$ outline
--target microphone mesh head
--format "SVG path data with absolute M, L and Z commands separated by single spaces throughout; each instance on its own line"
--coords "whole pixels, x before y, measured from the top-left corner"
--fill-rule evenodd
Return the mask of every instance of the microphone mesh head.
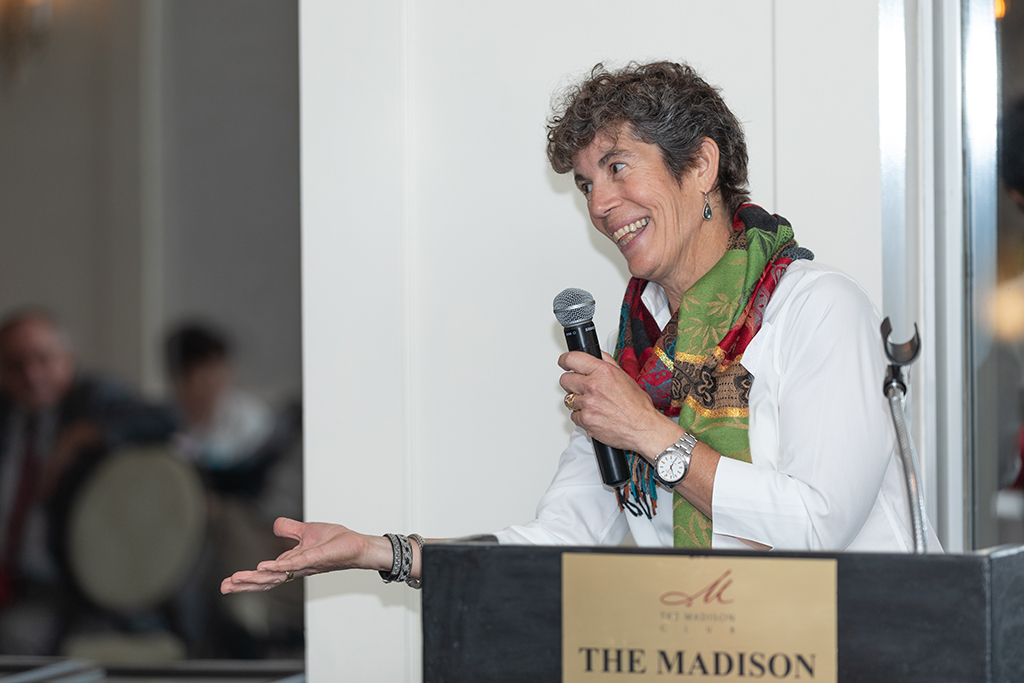
M 591 294 L 585 290 L 577 288 L 567 288 L 561 292 L 554 298 L 553 305 L 554 314 L 559 323 L 564 327 L 574 326 L 592 320 L 595 312 L 595 302 Z

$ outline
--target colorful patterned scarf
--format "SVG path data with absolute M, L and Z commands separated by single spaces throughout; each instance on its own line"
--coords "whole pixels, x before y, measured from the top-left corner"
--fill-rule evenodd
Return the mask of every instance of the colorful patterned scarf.
M 737 212 L 725 255 L 684 294 L 678 310 L 662 331 L 640 299 L 648 281 L 632 278 L 623 301 L 615 356 L 621 367 L 651 396 L 655 406 L 667 416 L 677 418 L 682 427 L 723 455 L 746 462 L 751 462 L 748 429 L 749 393 L 753 378 L 740 362 L 744 350 L 761 326 L 764 310 L 782 275 L 793 260 L 814 258 L 810 251 L 797 246 L 791 226 L 784 218 L 771 215 L 756 205 L 745 204 Z M 676 492 L 673 501 L 674 547 L 711 547 L 712 522 Z M 634 452 L 627 453 L 633 476 L 620 500 L 635 515 L 646 514 L 649 518 L 656 507 L 655 479 L 649 462 Z

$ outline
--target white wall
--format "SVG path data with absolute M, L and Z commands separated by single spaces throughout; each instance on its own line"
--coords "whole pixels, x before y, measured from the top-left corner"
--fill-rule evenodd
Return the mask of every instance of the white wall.
M 530 519 L 571 426 L 562 406 L 555 359 L 563 348 L 560 330 L 550 312 L 551 298 L 566 285 L 588 288 L 598 300 L 597 324 L 603 335 L 613 328 L 626 276 L 615 250 L 593 232 L 570 179 L 550 172 L 544 156 L 544 125 L 553 92 L 600 60 L 667 58 L 688 60 L 719 86 L 748 131 L 753 199 L 791 219 L 801 243 L 859 279 L 877 304 L 881 302 L 881 255 L 877 101 L 877 4 L 783 0 L 728 3 L 661 1 L 624 6 L 607 0 L 588 3 L 464 3 L 451 0 L 392 0 L 363 4 L 307 0 L 300 2 L 304 361 L 307 519 L 340 522 L 366 532 L 417 531 L 429 537 L 485 532 Z M 324 575 L 307 581 L 308 673 L 313 682 L 419 680 L 419 595 L 365 572 Z

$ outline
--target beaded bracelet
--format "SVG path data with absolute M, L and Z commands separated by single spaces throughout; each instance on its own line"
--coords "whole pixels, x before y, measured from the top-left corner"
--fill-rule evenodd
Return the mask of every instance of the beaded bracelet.
M 415 533 L 409 535 L 409 538 L 416 542 L 419 548 L 421 560 L 421 576 L 422 574 L 422 563 L 423 549 L 425 541 L 421 535 Z M 412 588 L 417 589 L 422 589 L 422 579 L 415 579 L 410 576 L 406 581 L 406 584 Z
M 387 533 L 383 535 L 388 538 L 391 543 L 393 554 L 393 562 L 390 572 L 383 570 L 378 571 L 384 583 L 403 582 L 415 589 L 420 589 L 423 581 L 411 577 L 411 573 L 413 558 L 410 539 L 416 542 L 419 547 L 421 555 L 425 540 L 418 534 L 412 534 L 408 537 L 400 534 Z
M 391 543 L 393 552 L 393 564 L 390 572 L 378 571 L 384 583 L 399 582 L 406 582 L 410 577 L 412 562 L 412 550 L 408 537 L 398 534 L 387 533 L 385 535 Z

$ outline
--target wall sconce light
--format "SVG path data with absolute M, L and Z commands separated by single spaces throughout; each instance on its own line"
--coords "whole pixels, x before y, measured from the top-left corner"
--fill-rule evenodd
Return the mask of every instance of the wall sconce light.
M 8 77 L 17 78 L 22 76 L 31 54 L 44 42 L 49 30 L 52 18 L 51 0 L 0 0 L 0 60 Z

